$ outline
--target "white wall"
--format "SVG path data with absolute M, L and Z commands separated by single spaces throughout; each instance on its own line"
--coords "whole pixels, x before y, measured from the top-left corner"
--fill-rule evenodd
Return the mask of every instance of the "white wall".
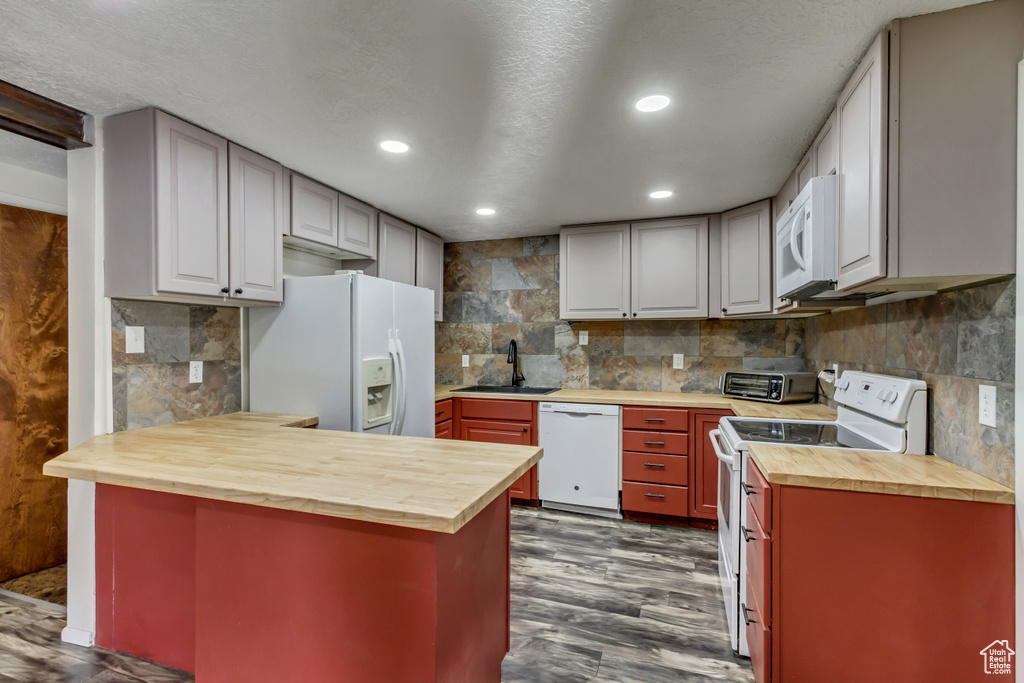
M 61 178 L 30 170 L 0 161 L 0 204 L 9 205 L 63 215 L 68 215 L 68 181 Z
M 69 310 L 69 445 L 73 448 L 96 435 L 110 432 L 112 427 L 111 394 L 110 305 L 103 295 L 103 217 L 102 130 L 97 122 L 93 147 L 68 153 L 68 278 Z M 89 482 L 71 480 L 68 489 L 68 623 L 61 636 L 64 641 L 85 646 L 93 645 L 95 633 L 95 530 L 94 507 L 95 485 Z

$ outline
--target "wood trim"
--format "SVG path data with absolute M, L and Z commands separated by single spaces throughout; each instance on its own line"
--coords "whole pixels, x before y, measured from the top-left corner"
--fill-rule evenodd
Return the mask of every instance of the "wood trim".
M 90 147 L 92 143 L 87 139 L 86 120 L 88 114 L 4 81 L 0 81 L 0 128 L 47 144 L 69 150 Z

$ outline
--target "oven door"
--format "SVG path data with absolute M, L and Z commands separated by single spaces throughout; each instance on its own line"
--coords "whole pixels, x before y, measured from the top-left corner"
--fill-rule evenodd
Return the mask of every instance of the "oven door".
M 741 458 L 722 435 L 720 430 L 711 430 L 709 435 L 719 464 L 717 513 L 719 532 L 719 543 L 732 574 L 739 574 L 740 525 L 740 500 L 741 496 L 740 477 Z

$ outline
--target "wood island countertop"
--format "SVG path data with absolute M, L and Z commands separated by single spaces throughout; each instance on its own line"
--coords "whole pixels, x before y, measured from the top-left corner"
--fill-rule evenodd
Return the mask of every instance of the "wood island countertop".
M 541 459 L 540 447 L 464 442 L 301 428 L 317 424 L 317 417 L 236 413 L 95 437 L 43 465 L 46 475 L 325 515 L 445 533 L 455 533 Z
M 1013 504 L 1016 497 L 1013 490 L 935 455 L 908 455 L 885 452 L 754 444 L 749 452 L 768 482 L 773 484 L 956 500 Z M 494 393 L 462 393 L 454 391 L 462 385 L 437 385 L 436 400 L 454 397 L 546 401 L 728 410 L 741 417 L 816 420 L 835 420 L 837 412 L 821 404 L 776 404 L 738 399 L 712 394 L 562 389 L 543 396 Z

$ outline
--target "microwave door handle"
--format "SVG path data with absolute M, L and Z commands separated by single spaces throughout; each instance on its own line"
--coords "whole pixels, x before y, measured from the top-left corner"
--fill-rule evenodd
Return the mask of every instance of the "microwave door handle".
M 717 458 L 731 468 L 735 467 L 735 461 L 734 457 L 727 454 L 724 451 L 721 447 L 719 440 L 720 436 L 720 430 L 716 429 L 709 432 L 709 436 L 711 441 Z
M 799 211 L 794 219 L 790 236 L 790 250 L 801 271 L 807 271 L 806 263 L 801 250 L 798 247 L 797 238 L 800 232 L 802 232 L 805 223 L 804 218 L 804 207 L 800 207 Z M 798 225 L 801 229 L 798 231 Z

